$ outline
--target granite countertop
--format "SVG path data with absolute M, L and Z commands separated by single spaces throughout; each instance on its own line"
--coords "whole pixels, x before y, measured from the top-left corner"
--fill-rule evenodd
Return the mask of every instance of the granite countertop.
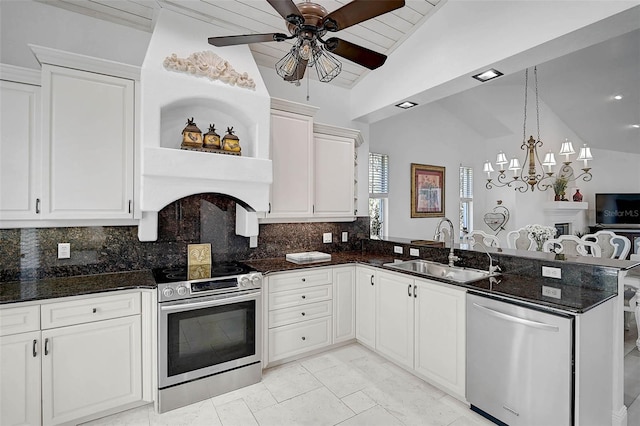
M 112 291 L 144 288 L 149 289 L 157 288 L 151 271 L 147 270 L 124 272 L 53 278 L 29 281 L 0 282 L 0 304 L 48 299 L 72 296 L 92 294 Z
M 453 282 L 435 277 L 426 277 L 415 273 L 407 272 L 384 266 L 384 264 L 393 262 L 394 256 L 375 254 L 365 254 L 358 252 L 344 252 L 340 253 L 332 253 L 331 261 L 306 264 L 297 264 L 286 261 L 285 257 L 244 261 L 266 275 L 273 273 L 311 268 L 315 267 L 338 266 L 342 264 L 355 263 L 377 267 L 397 273 L 402 273 L 462 287 L 495 297 L 534 304 L 558 310 L 575 313 L 582 313 L 616 296 L 616 293 L 598 288 L 591 288 L 563 283 L 555 279 L 545 278 L 537 278 L 514 274 L 504 274 L 464 284 Z M 542 295 L 542 286 L 548 286 L 561 290 L 561 297 L 558 299 Z

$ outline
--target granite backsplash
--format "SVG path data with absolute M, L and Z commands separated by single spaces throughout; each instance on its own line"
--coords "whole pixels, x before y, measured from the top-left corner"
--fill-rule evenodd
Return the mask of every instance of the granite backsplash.
M 283 256 L 287 253 L 306 251 L 324 251 L 331 252 L 361 250 L 361 240 L 369 237 L 369 217 L 361 217 L 352 222 L 318 222 L 275 224 L 260 224 L 257 248 L 249 248 L 249 238 L 235 235 L 235 201 L 227 196 L 212 194 L 200 194 L 181 199 L 165 207 L 159 212 L 158 240 L 154 242 L 139 242 L 136 226 L 118 226 L 0 229 L 0 281 L 10 281 L 127 271 L 186 264 L 187 245 L 194 243 L 211 243 L 213 261 L 269 258 Z M 71 243 L 71 259 L 57 259 L 57 245 L 61 242 Z M 333 233 L 333 243 L 322 243 L 322 233 Z M 341 242 L 342 232 L 348 232 L 348 242 Z

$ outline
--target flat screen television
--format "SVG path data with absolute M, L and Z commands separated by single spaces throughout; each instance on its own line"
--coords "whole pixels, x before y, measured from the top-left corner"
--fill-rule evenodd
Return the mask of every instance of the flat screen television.
M 607 194 L 596 194 L 596 221 L 597 225 L 605 227 L 640 227 L 640 193 L 609 193 Z

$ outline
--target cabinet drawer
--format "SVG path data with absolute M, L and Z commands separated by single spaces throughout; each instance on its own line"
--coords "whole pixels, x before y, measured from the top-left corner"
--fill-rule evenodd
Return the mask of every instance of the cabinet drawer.
M 269 360 L 274 361 L 296 355 L 327 346 L 331 344 L 331 331 L 332 321 L 331 317 L 325 317 L 296 324 L 292 324 L 275 328 L 269 330 Z
M 42 330 L 47 329 L 102 320 L 109 319 L 131 315 L 140 314 L 141 308 L 140 293 L 130 293 L 126 294 L 103 296 L 71 301 L 47 304 L 41 306 Z
M 269 312 L 269 328 L 281 326 L 300 322 L 322 317 L 332 315 L 332 303 L 331 299 L 326 301 L 280 309 L 274 310 Z
M 33 305 L 32 306 L 5 308 L 0 310 L 0 336 L 3 336 L 25 332 L 36 331 L 40 329 L 40 305 Z
M 312 287 L 292 290 L 269 294 L 269 311 L 284 308 L 312 303 L 332 299 L 332 285 L 323 285 Z
M 293 272 L 269 277 L 269 293 L 273 293 L 295 289 L 303 288 L 313 286 L 328 284 L 332 284 L 332 269 L 311 270 L 297 272 Z

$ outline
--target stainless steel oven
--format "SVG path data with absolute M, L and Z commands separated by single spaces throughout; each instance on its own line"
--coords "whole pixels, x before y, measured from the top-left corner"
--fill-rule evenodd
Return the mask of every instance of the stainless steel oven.
M 185 272 L 177 269 L 154 270 L 154 275 L 158 284 L 158 367 L 159 411 L 164 412 L 261 381 L 261 310 L 262 304 L 261 291 L 262 275 L 243 264 L 226 262 L 212 266 L 212 277 L 193 280 L 182 279 Z

